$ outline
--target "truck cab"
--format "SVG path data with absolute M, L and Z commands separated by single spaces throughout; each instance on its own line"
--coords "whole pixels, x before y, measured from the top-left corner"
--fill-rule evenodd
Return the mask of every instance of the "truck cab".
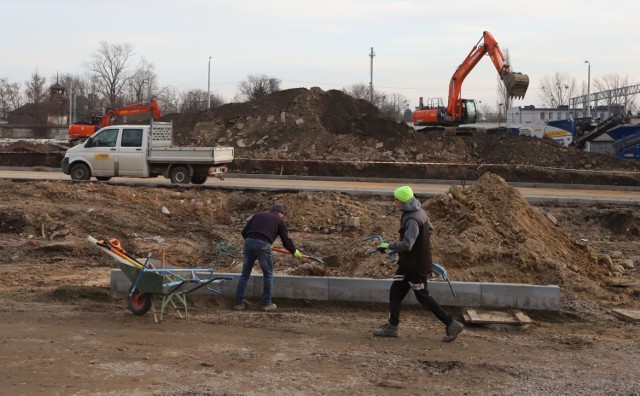
M 70 174 L 73 180 L 88 180 L 92 175 L 99 180 L 107 180 L 114 176 L 143 177 L 149 177 L 149 171 L 145 157 L 149 126 L 118 126 L 106 127 L 95 133 L 83 143 L 69 149 L 64 157 L 62 165 L 63 173 Z

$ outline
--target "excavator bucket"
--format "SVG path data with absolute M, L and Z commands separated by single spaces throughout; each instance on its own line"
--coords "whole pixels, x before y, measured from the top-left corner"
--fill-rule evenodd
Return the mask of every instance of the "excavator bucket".
M 529 79 L 528 75 L 521 73 L 511 73 L 506 74 L 502 79 L 505 85 L 508 96 L 514 98 L 518 98 L 522 99 L 525 95 L 528 88 L 529 83 Z

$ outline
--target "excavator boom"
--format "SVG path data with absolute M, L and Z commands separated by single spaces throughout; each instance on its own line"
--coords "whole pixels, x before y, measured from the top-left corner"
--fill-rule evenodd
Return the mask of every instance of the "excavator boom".
M 489 55 L 504 85 L 508 96 L 515 98 L 523 98 L 528 88 L 530 78 L 525 74 L 512 72 L 503 53 L 498 44 L 490 33 L 486 31 L 454 73 L 450 81 L 447 108 L 425 108 L 421 105 L 414 113 L 414 125 L 418 126 L 425 125 L 458 125 L 462 123 L 475 123 L 476 116 L 475 107 L 475 101 L 468 99 L 462 99 L 461 94 L 462 85 L 465 79 L 486 53 Z
M 525 74 L 511 72 L 505 56 L 494 38 L 488 31 L 484 31 L 482 37 L 476 45 L 470 52 L 463 62 L 456 70 L 451 79 L 449 91 L 449 97 L 447 111 L 456 119 L 460 114 L 460 109 L 461 91 L 464 80 L 471 71 L 475 67 L 485 54 L 488 54 L 506 88 L 507 96 L 515 98 L 524 98 L 529 84 L 529 77 Z

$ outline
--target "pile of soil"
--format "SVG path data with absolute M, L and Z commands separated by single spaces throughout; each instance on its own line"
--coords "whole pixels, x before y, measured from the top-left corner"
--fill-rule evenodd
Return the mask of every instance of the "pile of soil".
M 231 103 L 203 112 L 166 115 L 162 120 L 174 122 L 175 143 L 179 145 L 222 145 L 235 146 L 237 159 L 266 159 L 379 161 L 466 164 L 494 164 L 527 165 L 584 170 L 640 170 L 638 162 L 623 160 L 609 155 L 590 153 L 564 147 L 551 139 L 542 139 L 530 137 L 488 135 L 482 128 L 467 136 L 457 136 L 453 128 L 440 132 L 417 132 L 405 124 L 383 116 L 376 107 L 364 100 L 356 99 L 338 90 L 325 91 L 315 87 L 310 89 L 300 88 L 280 91 L 249 103 Z

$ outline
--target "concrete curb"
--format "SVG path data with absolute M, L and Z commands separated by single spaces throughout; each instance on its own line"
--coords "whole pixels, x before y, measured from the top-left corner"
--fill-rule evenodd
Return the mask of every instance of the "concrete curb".
M 555 285 L 543 286 L 538 285 L 470 282 L 451 282 L 457 297 L 454 298 L 446 282 L 434 281 L 429 283 L 429 292 L 441 305 L 448 306 L 494 308 L 504 308 L 560 311 L 560 287 Z M 332 277 L 274 276 L 272 294 L 273 298 L 301 299 L 325 301 L 368 302 L 381 303 L 388 302 L 389 289 L 392 279 L 337 278 Z M 132 284 L 120 269 L 113 269 L 111 273 L 110 287 L 112 292 L 126 293 Z M 233 281 L 226 281 L 218 286 L 221 296 L 234 297 L 237 283 L 240 275 L 236 273 L 220 273 L 216 275 L 225 275 L 233 277 Z M 252 275 L 248 282 L 245 297 L 249 298 L 260 297 L 262 293 L 262 275 Z M 414 305 L 419 304 L 412 293 L 408 293 L 405 303 Z M 204 294 L 213 294 L 204 287 L 193 293 Z M 201 275 L 206 279 L 206 274 Z

